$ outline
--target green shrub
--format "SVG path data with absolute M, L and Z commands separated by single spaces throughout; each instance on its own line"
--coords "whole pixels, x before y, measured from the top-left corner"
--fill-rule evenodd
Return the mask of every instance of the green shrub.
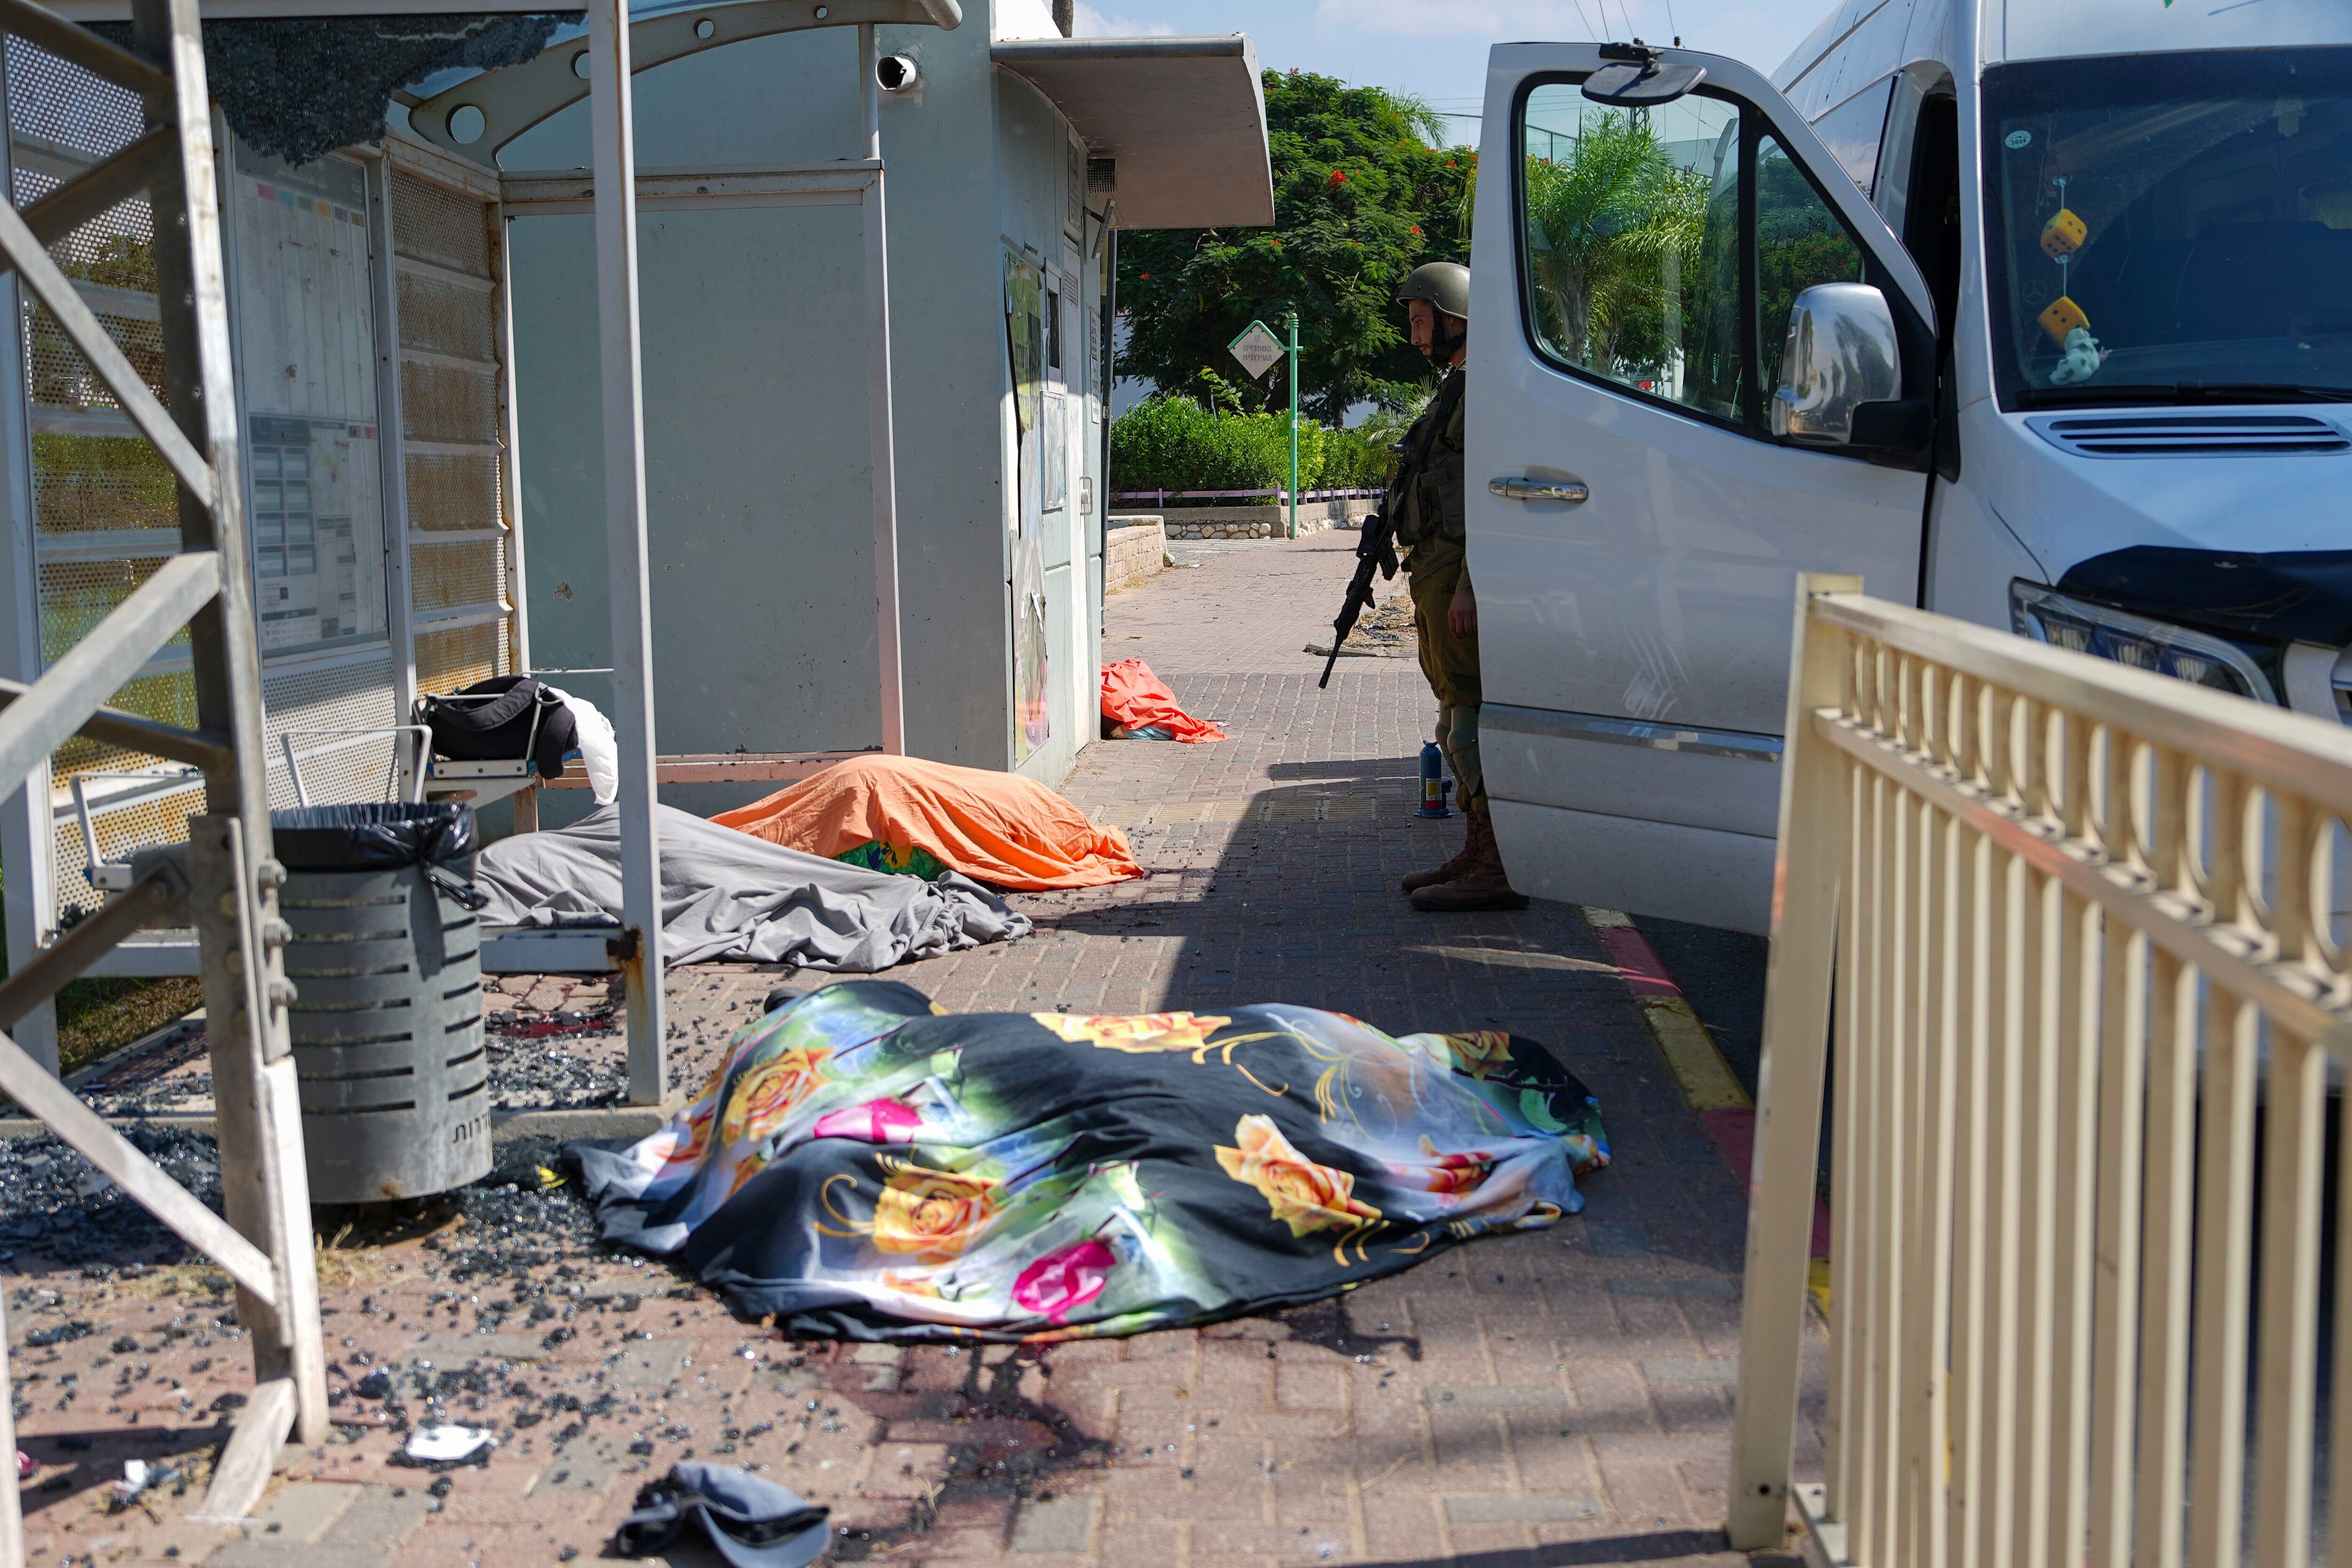
M 1111 435 L 1113 482 L 1118 491 L 1279 489 L 1289 479 L 1289 435 L 1287 414 L 1213 413 L 1189 397 L 1162 395 L 1135 406 L 1114 423 Z M 1298 431 L 1298 478 L 1302 490 L 1358 480 L 1328 480 L 1326 470 L 1331 453 L 1348 450 L 1347 435 L 1302 417 Z
M 1396 433 L 1365 427 L 1333 429 L 1325 434 L 1323 463 L 1318 485 L 1328 489 L 1383 488 L 1395 468 L 1396 457 L 1391 447 Z

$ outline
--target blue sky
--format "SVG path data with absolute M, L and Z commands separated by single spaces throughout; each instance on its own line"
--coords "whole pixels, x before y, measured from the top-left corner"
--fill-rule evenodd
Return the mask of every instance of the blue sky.
M 1077 5 L 1079 32 L 1097 35 L 1250 33 L 1263 65 L 1286 69 L 1295 67 L 1420 95 L 1440 110 L 1475 115 L 1480 108 L 1487 48 L 1499 41 L 1640 37 L 1659 43 L 1679 34 L 1687 47 L 1739 58 L 1769 72 L 1832 7 L 1832 0 L 1100 0 Z M 1462 141 L 1475 142 L 1475 121 L 1455 121 Z

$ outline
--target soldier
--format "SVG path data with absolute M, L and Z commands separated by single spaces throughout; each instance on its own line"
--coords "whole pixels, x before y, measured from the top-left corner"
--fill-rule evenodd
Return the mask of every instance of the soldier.
M 1478 718 L 1481 699 L 1476 602 L 1466 563 L 1464 384 L 1470 273 L 1459 264 L 1433 261 L 1412 270 L 1395 298 L 1409 310 L 1412 343 L 1448 374 L 1411 432 L 1383 506 L 1395 521 L 1394 542 L 1408 572 L 1423 670 L 1442 709 L 1434 735 L 1457 782 L 1456 799 L 1465 818 L 1466 840 L 1463 850 L 1441 867 L 1407 875 L 1401 883 L 1415 907 L 1432 911 L 1522 909 L 1529 900 L 1511 889 L 1496 844 L 1479 759 Z

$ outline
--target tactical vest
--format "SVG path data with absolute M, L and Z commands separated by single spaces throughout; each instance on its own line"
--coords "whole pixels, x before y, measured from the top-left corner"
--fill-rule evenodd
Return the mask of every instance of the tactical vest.
M 1465 367 L 1455 366 L 1407 435 L 1404 456 L 1383 504 L 1395 521 L 1395 543 L 1402 552 L 1429 538 L 1460 542 L 1466 539 L 1464 389 Z

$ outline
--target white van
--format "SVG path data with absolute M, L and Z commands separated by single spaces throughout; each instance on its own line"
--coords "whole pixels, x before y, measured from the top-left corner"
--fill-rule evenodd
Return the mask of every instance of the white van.
M 1770 81 L 1735 61 L 1683 50 L 1514 43 L 1491 51 L 1476 213 L 1468 395 L 1469 549 L 1482 625 L 1484 762 L 1500 847 L 1522 891 L 1754 931 L 1766 931 L 1795 574 L 1859 573 L 1869 592 L 2334 719 L 2352 712 L 2352 0 L 1846 0 Z

